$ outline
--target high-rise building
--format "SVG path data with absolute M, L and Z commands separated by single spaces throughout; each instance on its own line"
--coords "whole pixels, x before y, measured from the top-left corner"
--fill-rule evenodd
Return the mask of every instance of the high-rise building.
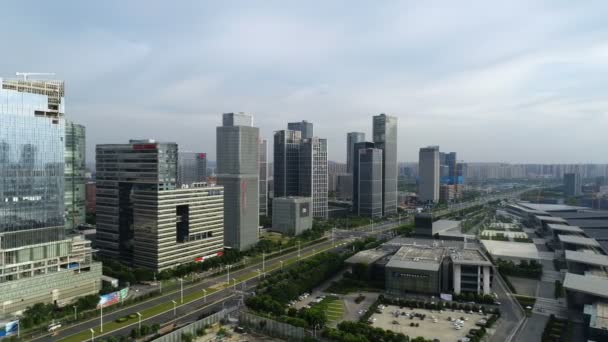
M 307 139 L 303 139 L 301 143 L 300 152 L 299 195 L 312 198 L 312 207 L 313 217 L 318 218 L 327 218 L 328 212 L 328 183 L 327 160 L 327 140 L 315 137 Z
M 298 131 L 301 132 L 301 138 L 304 139 L 309 139 L 313 137 L 314 136 L 313 131 L 313 123 L 304 120 L 300 122 L 294 122 L 288 123 L 288 130 Z
M 189 185 L 195 183 L 206 182 L 207 172 L 207 153 L 191 152 L 178 152 L 178 185 Z
M 223 187 L 205 187 L 200 183 L 185 183 L 183 188 L 178 187 L 178 147 L 176 143 L 163 143 L 152 140 L 132 140 L 127 144 L 114 144 L 96 145 L 96 185 L 97 221 L 96 246 L 104 256 L 116 258 L 127 264 L 150 269 L 157 272 L 203 258 L 215 256 L 223 251 L 224 244 L 223 205 Z
M 311 197 L 288 196 L 273 199 L 273 209 L 272 226 L 273 230 L 288 235 L 294 236 L 299 235 L 305 231 L 311 229 L 313 224 L 312 205 Z
M 133 197 L 133 193 L 137 191 L 150 191 L 173 190 L 178 188 L 178 147 L 176 143 L 163 143 L 152 140 L 132 140 L 125 144 L 104 144 L 96 146 L 96 221 L 97 227 L 96 244 L 102 255 L 120 260 L 127 264 L 133 264 L 134 258 Z
M 365 141 L 365 133 L 361 132 L 348 132 L 347 135 L 347 149 L 346 153 L 347 167 L 346 172 L 351 174 L 353 173 L 354 153 L 354 144 Z
M 274 132 L 274 142 L 273 146 L 274 166 L 274 198 L 289 196 L 298 196 L 299 192 L 300 153 L 301 137 L 301 132 L 292 130 L 282 130 Z
M 564 182 L 564 194 L 569 197 L 578 196 L 582 195 L 582 189 L 581 178 L 579 173 L 566 173 L 563 178 Z
M 66 229 L 69 231 L 76 229 L 80 225 L 85 223 L 86 219 L 86 212 L 85 207 L 86 203 L 85 184 L 86 161 L 85 158 L 86 151 L 85 146 L 85 127 L 66 120 L 65 133 L 65 211 Z
M 327 217 L 328 181 L 327 140 L 315 137 L 302 139 L 300 131 L 290 130 L 281 130 L 274 133 L 274 198 L 290 196 L 303 196 L 312 198 L 313 208 L 313 217 Z
M 93 261 L 90 242 L 77 235 L 69 235 L 66 229 L 65 217 L 66 163 L 66 126 L 64 116 L 64 82 L 51 80 L 0 79 L 0 271 L 0 302 L 2 307 L 1 316 L 17 313 L 36 303 L 54 303 L 59 306 L 64 306 L 80 296 L 97 293 L 100 288 L 101 264 Z
M 439 200 L 440 192 L 440 169 L 439 146 L 430 146 L 419 149 L 419 184 L 418 199 L 422 202 L 436 202 Z
M 397 184 L 398 180 L 397 159 L 397 143 L 398 127 L 397 117 L 381 114 L 373 117 L 373 140 L 375 147 L 382 150 L 383 163 L 382 168 L 383 175 L 382 180 L 382 212 L 383 216 L 391 215 L 397 213 Z
M 259 157 L 260 155 L 259 168 L 260 172 L 259 177 L 259 215 L 264 216 L 269 215 L 268 208 L 268 151 L 267 140 L 261 139 L 259 146 Z
M 374 147 L 375 143 L 365 142 L 360 142 L 355 144 L 354 148 L 353 183 L 353 211 L 357 216 L 376 217 L 382 217 L 382 163 L 383 159 L 382 154 L 382 150 Z
M 259 206 L 259 128 L 252 126 L 253 122 L 252 116 L 241 113 L 225 113 L 223 117 L 223 126 L 217 127 L 216 132 L 217 164 L 216 169 L 218 185 L 224 186 L 224 223 L 225 229 L 224 234 L 225 246 L 239 250 L 245 250 L 253 246 L 258 242 Z
M 134 257 L 133 264 L 138 267 L 150 269 L 156 272 L 172 268 L 184 263 L 199 262 L 209 258 L 222 255 L 224 247 L 224 212 L 223 203 L 224 191 L 221 186 L 208 186 L 204 183 L 194 183 L 185 188 L 166 190 L 137 190 L 132 192 L 133 210 L 133 228 L 134 234 L 133 253 Z

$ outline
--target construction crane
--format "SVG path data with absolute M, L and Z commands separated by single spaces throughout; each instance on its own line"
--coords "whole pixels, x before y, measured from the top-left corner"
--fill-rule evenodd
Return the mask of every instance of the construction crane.
M 27 78 L 30 76 L 55 76 L 55 73 L 47 73 L 29 72 L 16 72 L 16 76 L 22 76 L 24 81 L 27 81 Z

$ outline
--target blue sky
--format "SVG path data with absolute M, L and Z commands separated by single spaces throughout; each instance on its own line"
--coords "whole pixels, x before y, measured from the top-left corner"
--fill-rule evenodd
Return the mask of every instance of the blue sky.
M 457 151 L 460 159 L 471 161 L 542 162 L 608 162 L 608 2 L 604 1 L 299 1 L 178 1 L 168 2 L 146 1 L 5 1 L 0 12 L 1 77 L 11 77 L 16 70 L 54 72 L 67 83 L 66 116 L 87 126 L 89 158 L 93 157 L 94 145 L 147 137 L 178 142 L 182 150 L 205 151 L 215 157 L 215 131 L 223 112 L 241 111 L 253 114 L 264 136 L 271 139 L 272 131 L 285 128 L 288 121 L 306 119 L 314 123 L 317 136 L 328 138 L 330 160 L 344 160 L 347 131 L 371 132 L 372 115 L 384 112 L 399 117 L 399 160 L 414 161 L 421 146 L 438 145 L 445 151 Z

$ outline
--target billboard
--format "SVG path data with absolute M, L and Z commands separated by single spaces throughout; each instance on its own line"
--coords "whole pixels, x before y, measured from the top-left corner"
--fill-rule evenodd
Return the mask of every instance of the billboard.
M 453 300 L 453 298 L 452 294 L 448 294 L 442 293 L 441 292 L 440 297 L 442 300 L 451 301 Z
M 127 298 L 129 288 L 128 287 L 118 291 L 114 292 L 100 296 L 100 299 L 97 308 L 108 307 L 117 303 Z
M 19 320 L 15 320 L 17 321 L 13 321 L 6 323 L 6 325 L 2 328 L 0 328 L 0 337 L 10 336 L 14 335 L 18 335 L 19 327 Z

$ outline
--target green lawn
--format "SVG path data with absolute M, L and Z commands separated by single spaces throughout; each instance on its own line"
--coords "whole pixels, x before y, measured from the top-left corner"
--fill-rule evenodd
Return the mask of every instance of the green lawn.
M 325 299 L 318 305 L 324 305 L 325 309 L 324 310 L 329 321 L 332 322 L 339 321 L 337 320 L 341 319 L 344 313 L 344 305 L 342 299 L 329 299 Z

